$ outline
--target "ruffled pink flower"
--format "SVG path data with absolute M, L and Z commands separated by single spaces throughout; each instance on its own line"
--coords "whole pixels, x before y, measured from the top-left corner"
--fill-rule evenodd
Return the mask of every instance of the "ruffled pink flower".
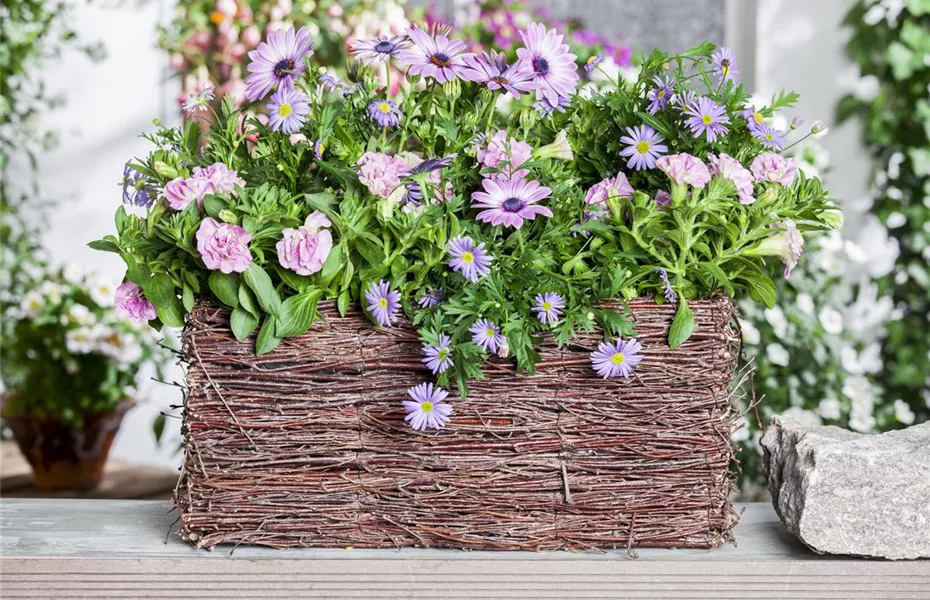
M 499 130 L 489 137 L 486 147 L 477 151 L 477 161 L 486 168 L 495 168 L 501 170 L 492 177 L 519 178 L 524 177 L 529 173 L 525 170 L 517 170 L 520 166 L 532 157 L 532 148 L 529 144 L 509 137 L 507 130 Z
M 765 181 L 772 182 L 776 182 L 786 186 L 791 184 L 797 172 L 797 168 L 794 161 L 779 154 L 771 152 L 764 152 L 756 157 L 751 164 L 750 169 L 756 181 L 759 182 Z
M 306 276 L 320 271 L 332 248 L 333 242 L 331 233 L 327 228 L 331 226 L 330 220 L 320 211 L 315 211 L 307 217 L 304 226 L 296 228 L 289 228 L 282 231 L 282 238 L 276 245 L 279 263 L 284 267 L 293 271 L 299 275 Z
M 162 194 L 171 208 L 179 211 L 184 209 L 193 202 L 197 202 L 198 205 L 202 207 L 204 198 L 208 191 L 209 183 L 206 179 L 194 178 L 186 179 L 181 176 L 165 184 Z
M 736 187 L 741 204 L 748 205 L 753 203 L 757 200 L 753 195 L 754 191 L 752 174 L 737 160 L 724 153 L 720 153 L 719 156 L 710 155 L 708 158 L 710 163 L 709 170 L 714 175 L 719 175 L 731 181 Z
M 231 193 L 235 190 L 235 186 L 244 187 L 246 182 L 238 176 L 237 172 L 228 168 L 225 164 L 218 162 L 206 167 L 194 167 L 191 179 L 198 179 L 205 180 L 207 184 L 207 193 L 214 194 L 223 195 Z
M 117 314 L 138 323 L 150 321 L 157 317 L 155 306 L 144 297 L 141 287 L 130 281 L 124 281 L 117 289 L 115 293 L 115 309 Z
M 410 174 L 410 168 L 404 158 L 397 156 L 390 156 L 380 153 L 367 152 L 358 161 L 359 168 L 357 172 L 359 179 L 368 189 L 374 195 L 387 199 L 395 189 L 401 185 L 401 177 Z
M 207 216 L 202 222 L 196 234 L 197 248 L 207 268 L 213 270 L 219 270 L 224 273 L 239 272 L 244 272 L 252 262 L 252 258 L 248 246 L 253 237 L 238 226 L 219 222 Z
M 661 170 L 677 185 L 689 185 L 695 188 L 701 189 L 710 181 L 710 174 L 706 165 L 699 159 L 689 154 L 683 153 L 663 156 L 656 161 L 656 166 Z
M 621 197 L 628 198 L 633 196 L 634 192 L 626 177 L 621 171 L 613 178 L 609 178 L 605 179 L 591 187 L 588 191 L 585 198 L 585 203 L 589 205 L 597 205 L 603 208 L 608 208 L 607 204 L 608 198 L 615 197 Z

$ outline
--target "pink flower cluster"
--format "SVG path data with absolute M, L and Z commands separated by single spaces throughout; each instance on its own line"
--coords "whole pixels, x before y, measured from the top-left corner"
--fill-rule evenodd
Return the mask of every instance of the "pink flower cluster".
M 626 177 L 621 171 L 615 177 L 605 179 L 591 187 L 588 191 L 585 198 L 585 204 L 590 205 L 596 205 L 605 209 L 609 208 L 607 202 L 609 198 L 620 197 L 629 198 L 633 196 L 634 192 Z
M 797 172 L 797 168 L 794 161 L 779 154 L 772 152 L 766 152 L 757 156 L 751 164 L 750 169 L 756 181 L 761 182 L 765 181 L 779 183 L 786 186 L 791 184 Z
M 245 181 L 239 177 L 236 171 L 229 169 L 225 164 L 217 162 L 207 167 L 195 167 L 191 176 L 187 178 L 179 177 L 167 183 L 164 188 L 162 193 L 170 207 L 176 210 L 182 210 L 195 201 L 202 207 L 205 196 L 209 194 L 227 195 L 233 192 L 236 186 L 245 186 Z
M 282 266 L 295 272 L 299 275 L 306 276 L 320 271 L 333 246 L 332 235 L 328 229 L 331 225 L 330 221 L 322 212 L 315 211 L 307 217 L 303 226 L 296 228 L 289 228 L 282 231 L 282 239 L 277 243 L 276 248 L 279 262 Z
M 140 286 L 130 281 L 124 281 L 117 289 L 115 293 L 115 310 L 117 314 L 138 323 L 146 322 L 155 319 L 157 315 L 155 307 L 144 295 Z
M 372 194 L 384 198 L 388 198 L 394 190 L 401 186 L 401 177 L 410 175 L 410 167 L 403 157 L 397 156 L 390 156 L 382 153 L 366 152 L 358 161 L 358 175 L 360 180 Z
M 752 204 L 757 200 L 753 195 L 754 191 L 753 184 L 753 175 L 737 160 L 721 152 L 719 156 L 709 155 L 710 169 L 712 174 L 721 176 L 731 181 L 736 188 L 741 204 L 746 205 Z
M 656 162 L 656 166 L 670 178 L 675 185 L 688 185 L 701 190 L 710 181 L 711 175 L 706 165 L 699 159 L 687 153 L 661 156 Z
M 252 261 L 248 245 L 253 237 L 244 231 L 242 227 L 217 221 L 210 217 L 206 217 L 201 223 L 195 236 L 197 241 L 197 248 L 207 268 L 213 270 L 219 270 L 224 273 L 243 272 L 248 268 Z

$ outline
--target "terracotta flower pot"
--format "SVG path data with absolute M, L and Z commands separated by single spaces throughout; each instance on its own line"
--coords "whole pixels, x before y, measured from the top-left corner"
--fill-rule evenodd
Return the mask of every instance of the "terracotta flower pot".
M 83 427 L 75 428 L 54 418 L 42 418 L 31 415 L 4 414 L 5 424 L 11 429 L 20 449 L 33 468 L 36 486 L 44 490 L 81 490 L 93 488 L 101 481 L 106 461 L 116 433 L 126 412 L 134 403 L 125 401 L 110 411 L 85 416 Z

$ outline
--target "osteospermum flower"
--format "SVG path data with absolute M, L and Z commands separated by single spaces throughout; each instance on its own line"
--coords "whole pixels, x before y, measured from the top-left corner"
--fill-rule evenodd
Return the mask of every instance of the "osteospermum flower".
M 415 46 L 400 51 L 398 58 L 401 63 L 409 66 L 408 72 L 413 75 L 420 75 L 426 78 L 433 78 L 442 84 L 463 76 L 466 67 L 465 56 L 466 45 L 461 40 L 450 40 L 444 35 L 440 34 L 433 37 L 423 30 L 415 27 L 409 30 L 409 36 Z
M 599 55 L 593 55 L 588 58 L 584 65 L 585 71 L 589 73 L 599 66 L 604 61 L 604 57 Z
M 485 209 L 478 213 L 475 219 L 495 225 L 503 225 L 520 229 L 525 220 L 533 220 L 539 215 L 552 218 L 553 214 L 549 208 L 535 204 L 551 195 L 551 189 L 540 185 L 535 181 L 528 181 L 522 178 L 508 179 L 496 179 L 488 178 L 483 181 L 484 192 L 474 192 L 472 196 L 473 202 L 472 207 Z
M 618 340 L 614 343 L 601 343 L 596 351 L 591 354 L 591 360 L 592 366 L 597 373 L 606 379 L 618 376 L 629 378 L 634 367 L 643 360 L 642 345 L 634 338 L 628 341 Z
M 250 101 L 256 101 L 265 97 L 276 85 L 280 88 L 292 88 L 294 82 L 305 70 L 304 58 L 312 54 L 313 44 L 310 40 L 308 29 L 304 27 L 297 31 L 292 28 L 270 33 L 266 42 L 260 43 L 257 48 L 248 54 L 251 61 L 247 68 L 251 72 L 245 81 L 247 87 L 246 92 Z
M 693 137 L 697 138 L 704 134 L 708 142 L 714 142 L 718 136 L 727 133 L 726 124 L 731 123 L 724 108 L 708 98 L 700 97 L 688 106 L 684 108 L 683 112 L 690 117 L 684 122 L 691 130 Z
M 443 297 L 443 287 L 431 289 L 422 297 L 417 300 L 418 305 L 422 308 L 432 308 L 438 305 L 441 301 Z
M 408 389 L 408 393 L 412 399 L 403 401 L 403 405 L 407 413 L 405 419 L 416 431 L 424 431 L 429 428 L 439 430 L 444 427 L 453 411 L 452 406 L 444 402 L 449 392 L 439 387 L 434 387 L 432 383 L 422 383 L 414 387 Z
M 492 257 L 487 254 L 483 242 L 476 245 L 470 237 L 459 236 L 450 240 L 448 252 L 452 258 L 448 264 L 454 271 L 458 272 L 466 279 L 474 283 L 480 278 L 489 274 Z
M 375 100 L 369 104 L 367 111 L 370 119 L 382 127 L 390 127 L 397 126 L 400 122 L 403 115 L 394 102 L 389 100 Z
M 374 39 L 358 41 L 353 44 L 351 51 L 357 59 L 369 65 L 379 62 L 383 63 L 398 56 L 400 51 L 410 46 L 411 42 L 406 34 L 391 37 L 386 35 L 382 35 Z
M 729 48 L 721 47 L 713 53 L 712 58 L 717 76 L 719 81 L 730 81 L 737 82 L 739 76 L 739 72 L 736 68 L 734 53 Z
M 289 135 L 298 132 L 306 121 L 306 117 L 310 111 L 309 99 L 301 92 L 292 88 L 281 88 L 272 95 L 270 101 L 266 106 L 269 117 L 269 125 L 273 131 L 279 131 Z
M 396 291 L 391 291 L 388 283 L 382 280 L 377 283 L 372 282 L 365 293 L 365 297 L 369 304 L 367 309 L 371 315 L 379 325 L 391 327 L 398 320 L 399 316 L 401 295 Z
M 549 102 L 546 98 L 542 98 L 535 103 L 534 106 L 538 113 L 548 117 L 552 116 L 554 112 L 564 113 L 566 108 L 571 102 L 571 98 L 559 98 L 558 103 L 554 105 Z
M 440 334 L 438 340 L 438 346 L 430 346 L 424 345 L 423 350 L 425 357 L 421 360 L 431 371 L 435 375 L 444 372 L 454 365 L 452 357 L 453 351 L 450 337 L 444 334 Z
M 476 321 L 468 330 L 473 334 L 472 341 L 478 345 L 487 352 L 496 353 L 506 344 L 506 338 L 500 334 L 499 326 L 483 318 Z
M 464 59 L 466 67 L 462 75 L 463 79 L 486 85 L 488 89 L 494 90 L 503 89 L 515 98 L 519 98 L 521 94 L 534 89 L 535 74 L 525 65 L 519 62 L 508 66 L 505 55 L 492 50 L 490 54 L 484 52 L 481 56 L 473 55 L 466 55 Z
M 753 125 L 748 128 L 752 136 L 761 141 L 764 147 L 771 149 L 783 150 L 785 143 L 785 132 L 781 131 L 763 123 L 758 125 Z
M 651 101 L 648 110 L 651 114 L 655 114 L 666 106 L 674 93 L 674 83 L 667 76 L 663 79 L 657 76 L 653 80 L 656 86 L 648 92 L 647 99 Z
M 565 303 L 561 296 L 554 292 L 547 292 L 544 294 L 538 294 L 535 298 L 536 304 L 531 310 L 537 313 L 537 318 L 544 324 L 550 324 L 554 323 L 560 319 L 563 313 L 560 309 L 565 308 Z
M 183 111 L 189 115 L 197 111 L 205 111 L 209 109 L 209 102 L 214 99 L 214 85 L 209 82 L 203 82 L 200 92 L 189 94 L 188 100 L 182 105 Z
M 122 182 L 122 199 L 123 203 L 134 206 L 138 206 L 147 208 L 151 207 L 154 202 L 157 195 L 157 190 L 148 185 L 143 174 L 133 168 L 128 163 L 124 166 Z
M 655 168 L 656 159 L 668 151 L 668 147 L 662 143 L 664 138 L 648 125 L 640 125 L 635 127 L 626 129 L 627 135 L 621 136 L 620 141 L 628 146 L 620 152 L 620 156 L 628 156 L 627 166 L 636 170 L 641 170 Z
M 521 63 L 532 71 L 536 88 L 537 100 L 546 99 L 552 107 L 558 107 L 561 99 L 573 97 L 580 79 L 577 73 L 576 55 L 570 53 L 568 45 L 562 43 L 564 37 L 553 29 L 547 31 L 544 25 L 537 23 L 530 23 L 526 30 L 519 32 L 526 47 L 516 50 Z

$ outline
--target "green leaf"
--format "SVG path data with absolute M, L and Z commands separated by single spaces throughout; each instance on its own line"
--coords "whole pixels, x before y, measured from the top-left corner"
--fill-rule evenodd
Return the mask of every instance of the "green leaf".
M 679 306 L 670 328 L 669 333 L 669 347 L 674 350 L 690 338 L 694 329 L 694 319 L 693 314 L 687 302 L 684 298 L 680 297 Z
M 347 313 L 348 308 L 350 299 L 348 290 L 343 290 L 338 297 L 337 302 L 337 308 L 341 316 L 344 317 Z
M 256 339 L 256 354 L 261 355 L 265 354 L 273 350 L 281 343 L 282 339 L 274 334 L 276 327 L 276 319 L 267 315 Z
M 185 312 L 180 300 L 176 297 L 163 307 L 156 305 L 156 312 L 158 317 L 165 326 L 182 328 L 185 324 L 184 318 Z
M 281 301 L 268 273 L 253 261 L 242 275 L 245 282 L 255 294 L 259 304 L 264 311 L 275 317 L 279 316 L 281 305 Z
M 365 239 L 356 239 L 356 248 L 360 255 L 372 266 L 379 266 L 384 262 L 385 258 L 383 249 L 379 246 Z
M 156 442 L 156 443 L 160 443 L 162 437 L 164 432 L 166 421 L 166 417 L 164 413 L 160 413 L 154 420 L 152 425 L 152 429 Z
M 752 273 L 745 273 L 740 276 L 746 283 L 750 293 L 750 297 L 755 301 L 764 303 L 766 307 L 771 308 L 775 305 L 777 298 L 777 291 L 774 282 L 767 275 Z
M 129 218 L 125 210 L 124 206 L 121 205 L 117 210 L 115 216 L 115 224 L 117 232 L 121 234 Z
M 106 238 L 89 242 L 87 247 L 99 251 L 119 253 L 121 252 L 120 246 L 114 241 L 110 239 L 113 236 L 107 236 Z
M 259 310 L 255 300 L 254 296 L 247 286 L 240 286 L 238 293 L 239 306 L 256 317 L 260 316 Z
M 151 301 L 156 307 L 165 307 L 169 305 L 176 296 L 175 287 L 174 283 L 170 276 L 163 274 L 157 274 L 150 278 L 142 285 L 143 291 L 147 299 Z
M 711 274 L 716 281 L 721 285 L 730 297 L 735 297 L 735 291 L 729 279 L 722 269 L 716 264 L 709 262 L 700 262 L 699 266 Z
M 195 299 L 194 294 L 194 290 L 186 283 L 184 283 L 182 291 L 182 303 L 184 308 L 187 313 L 191 312 L 194 306 Z
M 230 326 L 233 333 L 237 340 L 242 340 L 247 338 L 253 333 L 259 322 L 259 318 L 251 313 L 240 305 L 233 309 L 230 319 Z
M 322 282 L 327 282 L 342 269 L 342 259 L 343 253 L 342 248 L 342 244 L 339 244 L 332 248 L 332 249 L 323 265 L 319 275 Z
M 203 199 L 203 209 L 207 214 L 215 219 L 219 217 L 221 210 L 226 210 L 226 201 L 221 197 L 212 194 Z
M 307 331 L 312 325 L 316 311 L 316 307 L 321 294 L 320 290 L 313 290 L 288 298 L 282 305 L 275 334 L 281 338 L 301 335 Z
M 304 196 L 305 200 L 310 207 L 314 209 L 319 210 L 325 213 L 331 212 L 336 206 L 337 202 L 336 197 L 330 193 L 322 192 L 320 193 L 311 193 Z
M 304 292 L 311 284 L 311 278 L 308 276 L 301 276 L 290 270 L 283 267 L 276 267 L 276 271 L 283 282 L 288 286 L 298 292 Z
M 225 274 L 220 271 L 212 271 L 208 279 L 208 283 L 211 290 L 222 303 L 231 308 L 235 308 L 239 303 L 239 296 L 238 292 L 240 285 L 240 275 L 235 273 Z

